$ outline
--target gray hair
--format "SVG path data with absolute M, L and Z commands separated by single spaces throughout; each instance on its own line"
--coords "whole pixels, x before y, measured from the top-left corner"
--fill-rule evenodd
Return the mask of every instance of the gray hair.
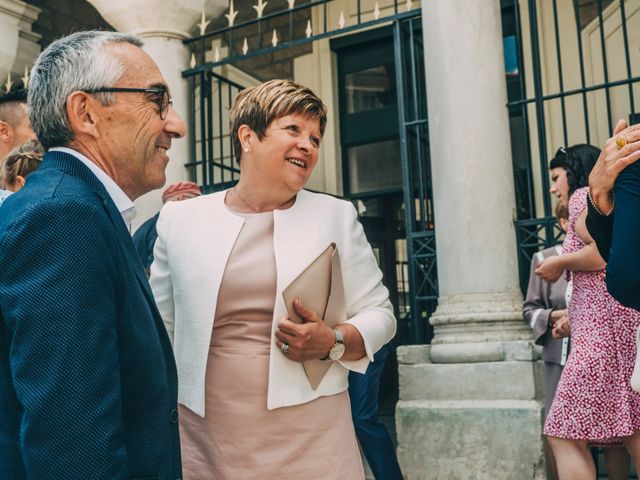
M 69 125 L 66 110 L 67 99 L 72 92 L 116 85 L 124 73 L 124 66 L 120 60 L 103 48 L 108 43 L 128 43 L 142 48 L 143 42 L 138 36 L 126 33 L 98 31 L 86 31 L 72 34 L 55 41 L 38 57 L 31 73 L 28 92 L 28 102 L 29 118 L 34 131 L 45 149 L 57 146 L 67 146 L 74 138 L 74 134 Z M 97 93 L 96 98 L 104 105 L 110 105 L 114 100 L 113 93 Z

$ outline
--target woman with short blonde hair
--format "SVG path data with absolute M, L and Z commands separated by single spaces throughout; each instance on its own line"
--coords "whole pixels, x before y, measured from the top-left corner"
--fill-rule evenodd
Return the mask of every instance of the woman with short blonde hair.
M 174 347 L 178 369 L 183 472 L 185 480 L 202 479 L 293 478 L 363 480 L 364 474 L 354 430 L 347 391 L 349 370 L 363 373 L 376 352 L 395 335 L 396 321 L 380 271 L 352 203 L 303 190 L 315 166 L 326 121 L 326 107 L 310 89 L 286 80 L 274 80 L 240 92 L 231 110 L 231 130 L 235 155 L 240 167 L 240 182 L 231 189 L 180 202 L 170 202 L 163 207 L 157 225 L 158 234 L 151 271 L 151 286 Z M 293 323 L 283 299 L 283 290 L 333 242 L 341 257 L 346 313 L 343 318 L 330 318 L 333 329 L 318 314 L 296 301 L 293 306 L 305 323 Z M 326 360 L 329 370 L 316 388 L 311 387 L 302 363 L 311 360 Z

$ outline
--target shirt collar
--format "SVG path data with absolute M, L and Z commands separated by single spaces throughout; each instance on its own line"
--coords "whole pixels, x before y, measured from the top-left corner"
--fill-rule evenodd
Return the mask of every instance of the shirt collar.
M 110 177 L 97 165 L 87 157 L 81 153 L 68 147 L 55 147 L 48 150 L 52 152 L 55 151 L 66 153 L 75 157 L 88 167 L 103 185 L 105 189 L 117 208 L 130 232 L 131 230 L 131 223 L 137 212 L 136 211 L 135 205 L 111 177 Z

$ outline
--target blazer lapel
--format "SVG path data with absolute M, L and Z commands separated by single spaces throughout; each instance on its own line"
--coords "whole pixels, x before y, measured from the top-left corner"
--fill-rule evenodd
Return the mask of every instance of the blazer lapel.
M 99 197 L 113 225 L 117 236 L 123 248 L 127 261 L 134 271 L 156 318 L 160 317 L 139 256 L 136 251 L 121 214 L 117 209 L 113 201 L 100 181 L 80 160 L 65 152 L 54 151 L 46 153 L 42 168 L 56 168 L 79 179 L 90 187 Z

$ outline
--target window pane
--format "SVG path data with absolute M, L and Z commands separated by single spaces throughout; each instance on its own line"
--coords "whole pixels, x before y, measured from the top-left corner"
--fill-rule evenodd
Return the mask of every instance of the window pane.
M 399 140 L 392 140 L 351 147 L 347 151 L 349 167 L 349 180 L 351 193 L 360 193 L 392 188 L 401 188 L 402 182 L 402 177 Z
M 352 113 L 376 109 L 395 104 L 397 100 L 396 95 L 394 77 L 393 64 L 374 67 L 345 75 L 345 89 L 347 108 L 347 113 Z

